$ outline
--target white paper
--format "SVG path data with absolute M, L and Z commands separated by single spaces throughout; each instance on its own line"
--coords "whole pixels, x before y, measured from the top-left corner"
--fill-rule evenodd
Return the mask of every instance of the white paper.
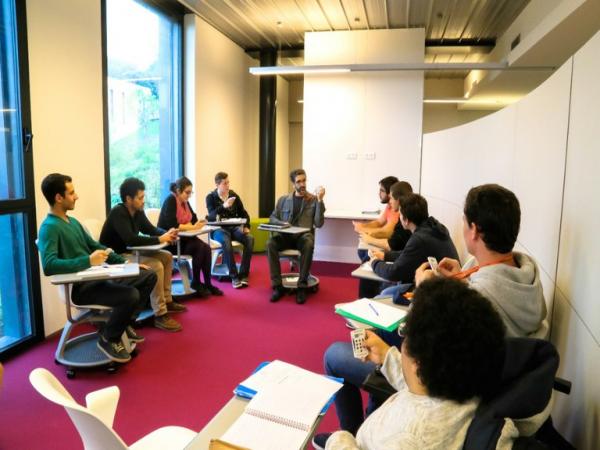
M 122 273 L 124 268 L 124 264 L 114 264 L 116 265 L 100 266 L 93 266 L 83 271 L 78 272 L 77 275 L 82 277 L 89 276 L 94 276 L 102 274 L 103 275 L 113 275 Z

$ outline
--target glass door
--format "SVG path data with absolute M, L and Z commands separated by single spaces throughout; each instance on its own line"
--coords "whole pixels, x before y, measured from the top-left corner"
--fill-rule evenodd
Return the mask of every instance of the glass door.
M 36 233 L 32 156 L 32 134 L 30 130 L 30 114 L 29 107 L 25 2 L 10 0 L 3 0 L 0 4 L 0 356 L 4 357 L 43 336 L 38 260 L 34 245 Z

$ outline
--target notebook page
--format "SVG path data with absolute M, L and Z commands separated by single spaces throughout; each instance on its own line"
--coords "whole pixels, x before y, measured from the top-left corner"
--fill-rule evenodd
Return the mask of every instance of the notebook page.
M 287 379 L 289 383 L 294 383 L 301 385 L 313 378 L 325 378 L 323 376 L 296 366 L 279 360 L 275 360 L 270 363 L 257 372 L 256 372 L 240 383 L 240 385 L 258 392 L 268 385 L 278 384 Z
M 306 371 L 309 375 L 301 373 L 305 370 L 301 369 L 297 371 L 291 371 L 288 377 L 284 378 L 261 389 L 258 393 L 249 403 L 247 408 L 304 424 L 309 428 L 314 423 L 323 407 L 335 392 L 342 387 L 340 383 L 316 374 Z
M 286 426 L 244 413 L 232 425 L 220 439 L 229 443 L 255 450 L 299 450 L 308 436 L 308 432 Z

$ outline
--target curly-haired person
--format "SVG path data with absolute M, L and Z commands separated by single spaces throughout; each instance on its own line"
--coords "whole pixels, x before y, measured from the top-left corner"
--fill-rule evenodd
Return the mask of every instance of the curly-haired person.
M 337 431 L 327 438 L 325 448 L 329 450 L 350 449 L 440 449 L 449 450 L 462 448 L 466 433 L 481 398 L 485 397 L 497 383 L 503 362 L 505 327 L 499 315 L 489 301 L 476 291 L 457 280 L 439 278 L 423 282 L 415 292 L 412 308 L 407 317 L 401 351 L 386 344 L 375 334 L 368 331 L 366 345 L 369 350 L 368 360 L 382 365 L 382 373 L 398 392 L 393 395 L 364 421 L 355 437 L 347 431 Z

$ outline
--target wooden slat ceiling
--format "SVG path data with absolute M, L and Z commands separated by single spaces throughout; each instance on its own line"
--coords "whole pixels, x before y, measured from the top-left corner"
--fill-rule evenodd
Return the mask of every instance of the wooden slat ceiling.
M 377 29 L 425 28 L 427 43 L 443 44 L 449 41 L 462 45 L 470 43 L 475 45 L 470 47 L 469 52 L 444 51 L 437 48 L 435 52 L 426 52 L 425 62 L 480 62 L 482 50 L 477 48 L 477 42 L 495 42 L 531 0 L 179 0 L 240 46 L 246 50 L 273 48 L 281 49 L 302 48 L 304 43 L 304 32 Z M 458 72 L 454 76 L 465 76 Z M 446 72 L 443 77 L 452 76 Z

